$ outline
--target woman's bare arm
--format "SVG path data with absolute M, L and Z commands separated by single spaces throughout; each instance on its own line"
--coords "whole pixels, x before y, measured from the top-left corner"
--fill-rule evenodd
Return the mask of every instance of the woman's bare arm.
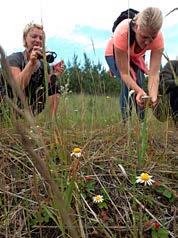
M 128 59 L 127 52 L 121 50 L 117 48 L 115 48 L 115 58 L 117 66 L 120 72 L 121 76 L 122 79 L 129 88 L 134 90 L 137 95 L 136 98 L 138 104 L 141 105 L 143 104 L 143 102 L 141 98 L 143 95 L 147 95 L 146 94 L 142 88 L 140 87 L 139 86 L 132 77 L 130 73 L 130 61 L 128 61 Z
M 156 50 L 151 52 L 150 61 L 150 68 L 148 74 L 148 91 L 150 96 L 151 96 L 153 104 L 155 104 L 157 100 L 157 98 L 159 82 L 160 77 L 159 76 L 161 63 L 161 59 L 163 51 L 163 49 L 159 49 L 161 50 Z

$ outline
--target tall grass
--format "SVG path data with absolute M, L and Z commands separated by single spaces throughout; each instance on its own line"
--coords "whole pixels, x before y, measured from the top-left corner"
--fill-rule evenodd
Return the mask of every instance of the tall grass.
M 59 108 L 59 113 L 58 118 L 61 123 L 65 123 L 63 128 L 76 128 L 83 128 L 89 130 L 97 129 L 105 127 L 119 122 L 120 120 L 119 107 L 118 98 L 114 98 L 107 96 L 97 96 L 95 95 L 93 96 L 81 94 L 79 95 L 69 95 L 65 97 L 61 97 L 61 100 Z
M 13 115 L 6 114 L 1 125 L 0 152 L 0 172 L 1 176 L 0 183 L 0 237 L 41 237 L 45 238 L 52 237 L 80 237 L 85 238 L 92 237 L 162 237 L 176 237 L 176 231 L 177 175 L 178 166 L 172 143 L 176 146 L 176 141 L 171 141 L 170 131 L 174 129 L 169 122 L 161 123 L 154 118 L 149 108 L 146 114 L 145 123 L 141 126 L 134 111 L 128 125 L 123 125 L 120 117 L 118 97 L 99 96 L 67 94 L 61 97 L 56 120 L 51 120 L 49 110 L 45 110 L 35 118 L 30 116 L 26 111 L 21 112 L 23 117 L 18 119 Z M 157 185 L 148 187 L 135 184 L 136 176 L 144 171 L 149 172 L 157 182 Z M 79 158 L 71 157 L 71 152 L 74 147 L 80 147 L 83 155 Z M 105 200 L 101 203 L 93 203 L 93 197 L 98 194 L 102 195 Z M 8 103 L 10 109 L 17 110 L 12 101 Z M 155 224 L 161 226 L 156 229 Z

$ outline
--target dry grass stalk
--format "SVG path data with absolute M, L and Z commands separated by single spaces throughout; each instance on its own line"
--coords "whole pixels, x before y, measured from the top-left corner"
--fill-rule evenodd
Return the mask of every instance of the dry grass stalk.
M 72 221 L 74 217 L 74 214 L 71 209 L 66 212 L 66 208 L 65 203 L 57 185 L 51 176 L 46 164 L 46 162 L 44 159 L 40 158 L 34 150 L 30 140 L 25 136 L 27 133 L 23 127 L 17 123 L 16 126 L 17 131 L 21 138 L 22 143 L 26 151 L 28 152 L 32 159 L 35 166 L 41 175 L 44 179 L 48 187 L 48 192 L 51 193 L 52 197 L 54 200 L 54 205 L 55 203 L 58 209 L 59 209 L 60 215 L 64 224 L 66 225 L 66 227 L 69 231 L 69 233 L 72 237 L 77 238 L 79 237 L 77 232 L 73 225 Z

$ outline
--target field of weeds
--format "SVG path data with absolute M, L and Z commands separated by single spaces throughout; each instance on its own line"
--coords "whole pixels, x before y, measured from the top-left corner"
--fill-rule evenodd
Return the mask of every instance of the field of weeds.
M 70 237 L 75 238 L 98 237 L 102 238 L 109 237 L 151 237 L 155 238 L 177 237 L 178 233 L 177 225 L 178 221 L 178 187 L 177 183 L 178 175 L 178 132 L 170 122 L 160 123 L 153 117 L 151 112 L 148 113 L 145 122 L 141 125 L 134 116 L 127 124 L 123 125 L 119 118 L 115 116 L 115 108 L 118 102 L 116 98 L 99 98 L 92 106 L 93 113 L 90 118 L 86 109 L 93 99 L 88 96 L 82 102 L 87 105 L 79 105 L 86 110 L 74 107 L 85 95 L 79 95 L 61 99 L 59 114 L 57 121 L 47 121 L 47 115 L 41 115 L 37 118 L 32 120 L 19 119 L 11 121 L 10 125 L 1 127 L 0 150 L 0 237 L 4 238 L 19 237 L 41 237 L 45 238 Z M 152 183 L 148 185 L 137 183 L 137 179 L 143 172 L 151 176 Z M 102 112 L 105 116 L 105 120 L 98 111 L 100 100 L 104 103 Z M 113 110 L 106 105 L 112 101 Z
M 24 110 L 19 110 L 13 101 L 7 98 L 8 105 L 4 106 L 4 101 L 1 102 L 0 172 L 0 238 L 57 238 L 61 237 L 82 238 L 118 238 L 122 237 L 131 238 L 166 238 L 178 236 L 178 187 L 177 183 L 178 175 L 178 131 L 169 119 L 163 123 L 158 122 L 150 109 L 146 109 L 146 115 L 144 123 L 139 123 L 134 111 L 129 123 L 123 124 L 120 118 L 117 98 L 106 96 L 90 96 L 82 94 L 77 95 L 69 94 L 61 97 L 57 118 L 51 119 L 48 109 L 35 118 L 29 113 L 24 101 Z M 23 103 L 23 96 L 16 86 L 12 85 Z M 12 79 L 9 74 L 8 67 L 4 67 L 7 78 Z

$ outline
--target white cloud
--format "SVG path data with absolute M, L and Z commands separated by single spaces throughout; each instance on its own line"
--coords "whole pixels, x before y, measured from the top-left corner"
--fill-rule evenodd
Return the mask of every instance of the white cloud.
M 87 1 L 81 0 L 66 0 L 62 1 L 58 0 L 18 0 L 14 1 L 10 0 L 6 0 L 1 3 L 0 25 L 1 33 L 1 44 L 8 54 L 18 48 L 22 48 L 22 32 L 26 24 L 32 21 L 39 23 L 43 22 L 47 38 L 54 37 L 54 36 L 69 39 L 91 48 L 91 39 L 89 39 L 85 36 L 74 34 L 73 31 L 77 25 L 85 25 L 100 29 L 102 29 L 110 31 L 112 27 L 113 22 L 120 12 L 130 7 L 141 10 L 149 6 L 159 7 L 163 12 L 164 15 L 174 8 L 178 6 L 177 0 L 166 1 L 154 0 L 136 0 L 124 1 L 112 0 L 108 1 L 94 0 Z M 169 16 L 165 18 L 163 29 L 165 29 L 173 25 L 177 24 L 177 19 L 178 11 L 176 11 Z M 94 38 L 95 48 L 104 46 L 104 42 L 96 42 Z M 171 43 L 166 41 L 166 44 Z M 175 37 L 178 36 L 176 33 Z

